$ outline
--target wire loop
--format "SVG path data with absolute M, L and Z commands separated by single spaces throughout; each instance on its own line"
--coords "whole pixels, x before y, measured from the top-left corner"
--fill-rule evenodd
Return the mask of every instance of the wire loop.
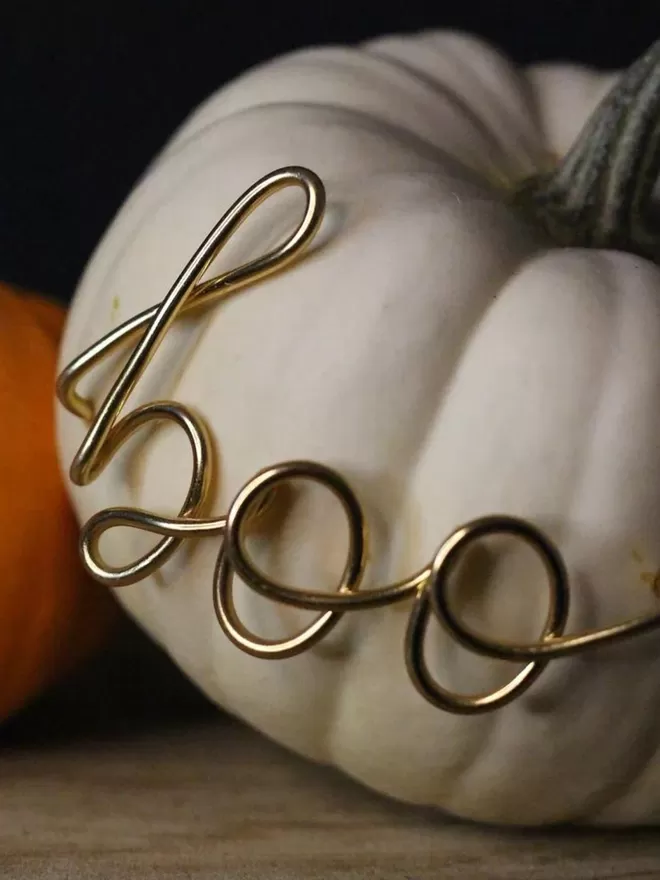
M 456 528 L 440 545 L 431 563 L 401 582 L 361 591 L 367 558 L 367 530 L 360 502 L 342 476 L 322 463 L 295 460 L 269 466 L 250 479 L 234 497 L 226 516 L 206 517 L 213 464 L 213 444 L 202 416 L 173 401 L 148 403 L 121 418 L 125 404 L 175 319 L 185 312 L 208 305 L 285 268 L 301 258 L 320 228 L 326 206 L 323 182 L 310 170 L 294 166 L 274 171 L 261 179 L 239 198 L 208 235 L 161 303 L 130 319 L 85 351 L 63 370 L 57 381 L 57 396 L 64 408 L 90 425 L 69 469 L 72 483 L 86 487 L 101 473 L 124 442 L 145 424 L 172 421 L 187 435 L 192 455 L 192 473 L 188 492 L 177 517 L 165 517 L 137 508 L 115 507 L 98 512 L 81 527 L 81 553 L 85 566 L 95 578 L 113 589 L 139 582 L 159 569 L 187 539 L 209 536 L 222 537 L 211 589 L 216 618 L 225 635 L 240 649 L 256 657 L 275 659 L 299 655 L 323 639 L 347 612 L 367 610 L 405 601 L 411 604 L 402 652 L 410 678 L 418 692 L 435 707 L 457 714 L 476 714 L 500 708 L 523 694 L 534 683 L 550 661 L 660 628 L 660 614 L 649 614 L 602 629 L 565 636 L 569 610 L 569 585 L 563 559 L 549 538 L 527 521 L 503 515 L 486 516 Z M 335 592 L 293 588 L 270 577 L 253 564 L 245 547 L 251 523 L 260 516 L 265 501 L 285 483 L 295 479 L 311 480 L 329 490 L 341 503 L 350 532 L 346 562 Z M 547 620 L 536 643 L 513 643 L 476 633 L 461 621 L 450 606 L 448 585 L 459 558 L 471 544 L 488 536 L 505 534 L 523 541 L 538 554 L 547 574 L 549 595 Z M 255 209 L 274 194 L 291 185 L 304 191 L 305 207 L 300 223 L 283 243 L 265 255 L 211 279 L 200 280 L 222 248 Z M 467 651 L 525 666 L 506 684 L 490 692 L 469 696 L 448 690 L 434 679 L 424 657 L 424 645 L 431 617 Z M 249 631 L 236 612 L 233 576 L 267 601 L 318 612 L 318 616 L 298 633 L 280 640 L 265 639 Z M 149 532 L 161 538 L 152 550 L 125 566 L 107 565 L 100 552 L 100 539 L 108 530 L 120 526 Z M 121 346 L 135 339 L 135 348 L 99 407 L 78 393 L 78 383 L 92 368 Z

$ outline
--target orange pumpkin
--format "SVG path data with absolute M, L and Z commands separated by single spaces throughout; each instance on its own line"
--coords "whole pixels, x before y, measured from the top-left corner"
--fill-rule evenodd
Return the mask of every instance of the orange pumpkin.
M 60 675 L 68 671 L 103 641 L 115 616 L 115 604 L 107 592 L 86 575 L 78 555 L 78 527 L 66 495 L 56 455 L 54 420 L 54 391 L 58 348 L 66 311 L 54 303 L 0 284 L 0 720 L 7 717 Z

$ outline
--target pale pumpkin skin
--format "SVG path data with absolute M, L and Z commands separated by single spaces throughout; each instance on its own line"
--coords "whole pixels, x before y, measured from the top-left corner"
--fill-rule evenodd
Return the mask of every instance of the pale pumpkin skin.
M 366 588 L 403 577 L 424 566 L 453 527 L 474 517 L 499 512 L 527 518 L 551 536 L 566 559 L 573 597 L 568 632 L 605 625 L 657 607 L 650 583 L 660 563 L 660 271 L 648 261 L 622 253 L 552 248 L 507 202 L 509 189 L 564 154 L 615 75 L 561 65 L 519 70 L 493 48 L 463 34 L 444 32 L 379 39 L 360 47 L 303 50 L 252 70 L 211 97 L 172 139 L 127 200 L 91 260 L 74 298 L 60 360 L 62 367 L 107 331 L 161 299 L 214 223 L 244 190 L 272 169 L 297 163 L 318 172 L 328 189 L 328 214 L 313 254 L 292 270 L 258 285 L 201 317 L 180 320 L 131 397 L 130 406 L 165 397 L 192 406 L 205 417 L 217 441 L 219 476 L 212 513 L 222 514 L 241 485 L 262 467 L 303 457 L 335 467 L 350 481 L 365 509 L 372 541 Z M 117 591 L 118 599 L 212 700 L 292 750 L 340 769 L 381 793 L 480 821 L 518 824 L 655 822 L 660 816 L 660 638 L 656 634 L 551 665 L 523 697 L 493 714 L 467 717 L 442 713 L 417 694 L 406 673 L 402 649 L 407 607 L 355 613 L 313 651 L 283 662 L 251 658 L 229 643 L 213 615 L 211 586 L 218 541 L 212 538 L 184 548 L 157 576 Z M 132 505 L 175 515 L 187 490 L 190 464 L 185 438 L 170 428 L 140 435 L 90 487 L 70 489 L 80 521 L 107 506 Z M 493 635 L 534 639 L 547 609 L 542 567 L 529 552 L 507 543 L 495 570 L 476 552 L 463 580 L 466 619 Z M 257 558 L 293 584 L 333 589 L 343 564 L 345 529 L 336 503 L 319 491 L 300 496 Z M 263 253 L 295 226 L 301 214 L 301 196 L 287 192 L 261 207 L 216 262 L 214 272 Z M 497 685 L 511 676 L 510 666 L 467 654 L 433 624 L 428 637 L 430 665 L 442 683 L 468 693 Z M 269 604 L 236 582 L 237 603 L 246 623 L 266 637 L 289 633 L 311 615 Z M 127 562 L 154 542 L 150 535 L 118 528 L 101 545 L 109 562 Z M 67 469 L 85 432 L 85 425 L 58 407 L 61 466 Z M 81 386 L 98 400 L 119 368 L 115 359 Z

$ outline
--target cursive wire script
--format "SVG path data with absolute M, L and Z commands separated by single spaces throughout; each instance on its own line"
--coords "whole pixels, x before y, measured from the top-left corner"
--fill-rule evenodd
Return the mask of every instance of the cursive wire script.
M 408 601 L 411 606 L 402 649 L 410 680 L 421 695 L 441 710 L 465 715 L 492 711 L 520 696 L 537 679 L 549 661 L 660 627 L 660 613 L 642 616 L 602 629 L 565 636 L 569 607 L 568 580 L 562 558 L 551 541 L 533 525 L 521 519 L 500 515 L 487 516 L 457 527 L 439 547 L 430 563 L 407 579 L 384 587 L 360 591 L 366 565 L 366 528 L 363 511 L 353 491 L 340 474 L 319 462 L 291 461 L 272 465 L 259 472 L 239 490 L 224 517 L 205 517 L 213 463 L 212 446 L 207 427 L 201 417 L 183 405 L 170 401 L 145 404 L 122 416 L 124 405 L 174 321 L 183 313 L 209 305 L 291 265 L 301 257 L 320 228 L 325 208 L 325 188 L 317 175 L 302 167 L 287 167 L 268 174 L 247 190 L 218 222 L 194 254 L 162 302 L 125 322 L 82 353 L 61 372 L 56 386 L 59 403 L 90 426 L 69 468 L 72 483 L 86 487 L 100 474 L 126 440 L 147 423 L 175 422 L 188 437 L 192 456 L 192 474 L 187 494 L 177 517 L 166 517 L 135 508 L 114 507 L 97 512 L 81 528 L 81 554 L 86 568 L 100 582 L 114 589 L 141 581 L 161 567 L 187 539 L 214 536 L 222 538 L 213 577 L 213 604 L 220 627 L 236 646 L 255 657 L 276 659 L 298 655 L 315 645 L 335 627 L 344 614 Z M 322 485 L 339 499 L 347 520 L 349 535 L 346 563 L 335 592 L 295 589 L 268 577 L 252 564 L 245 546 L 250 523 L 279 485 L 294 479 L 307 479 Z M 549 598 L 547 617 L 538 641 L 530 643 L 503 641 L 474 632 L 455 615 L 448 598 L 450 575 L 469 544 L 489 536 L 505 534 L 524 541 L 538 554 L 546 570 Z M 203 282 L 202 277 L 227 242 L 257 206 L 286 187 L 299 187 L 305 196 L 303 217 L 284 243 L 259 258 Z M 481 655 L 525 665 L 507 684 L 486 693 L 468 696 L 446 689 L 432 676 L 424 657 L 424 640 L 432 617 L 462 646 Z M 264 599 L 318 612 L 318 616 L 298 633 L 280 640 L 267 640 L 249 631 L 240 619 L 234 603 L 233 580 L 235 575 Z M 142 557 L 120 568 L 105 563 L 98 544 L 105 531 L 118 526 L 135 528 L 160 536 L 155 546 Z M 80 379 L 110 354 L 133 339 L 136 345 L 104 400 L 97 406 L 76 391 Z

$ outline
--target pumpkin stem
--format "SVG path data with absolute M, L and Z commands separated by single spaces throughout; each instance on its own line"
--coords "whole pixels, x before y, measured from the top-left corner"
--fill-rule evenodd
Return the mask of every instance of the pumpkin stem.
M 526 180 L 515 193 L 514 201 L 535 218 L 555 242 L 561 246 L 616 249 L 636 254 L 660 263 L 660 212 L 655 198 L 660 172 L 660 41 L 658 41 L 622 75 L 591 116 L 575 144 L 555 169 Z

